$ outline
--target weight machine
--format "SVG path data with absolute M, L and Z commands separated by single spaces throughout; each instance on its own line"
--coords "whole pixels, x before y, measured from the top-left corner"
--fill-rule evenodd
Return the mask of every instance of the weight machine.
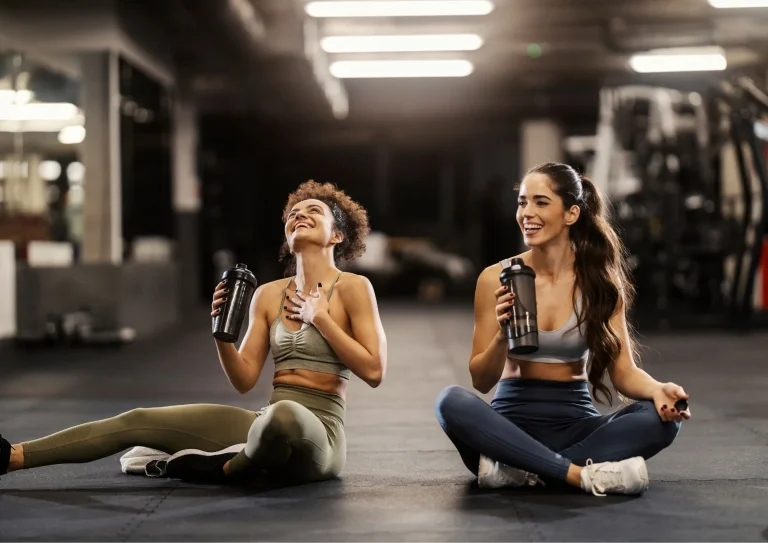
M 565 139 L 566 152 L 582 164 L 597 185 L 611 197 L 615 219 L 629 252 L 638 291 L 635 318 L 646 326 L 662 328 L 733 327 L 744 330 L 757 323 L 753 301 L 768 207 L 765 161 L 753 127 L 762 114 L 768 113 L 768 97 L 748 78 L 736 78 L 719 84 L 702 94 L 658 87 L 630 86 L 602 89 L 597 134 L 592 138 L 577 137 Z M 741 192 L 736 199 L 745 211 L 740 218 L 732 206 L 724 206 L 721 157 L 725 145 L 733 145 L 738 161 Z M 735 271 L 729 275 L 726 271 L 729 262 L 735 262 Z M 759 189 L 753 194 L 752 172 L 756 177 Z M 744 147 L 749 148 L 750 156 L 745 156 Z
M 739 222 L 739 243 L 730 290 L 729 318 L 736 329 L 748 330 L 753 326 L 766 324 L 768 320 L 764 311 L 755 312 L 753 303 L 756 281 L 768 226 L 768 174 L 765 157 L 768 145 L 757 137 L 757 131 L 761 118 L 768 117 L 768 96 L 748 77 L 739 77 L 731 81 L 722 81 L 715 95 L 729 121 L 730 134 L 737 160 L 743 200 L 743 215 Z M 752 187 L 757 183 L 757 191 Z

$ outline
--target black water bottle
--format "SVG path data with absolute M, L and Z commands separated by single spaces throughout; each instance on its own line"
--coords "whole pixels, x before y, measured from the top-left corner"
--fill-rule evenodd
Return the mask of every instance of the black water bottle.
M 510 308 L 511 316 L 506 327 L 508 343 L 508 353 L 511 358 L 516 354 L 529 354 L 535 352 L 539 349 L 536 310 L 535 273 L 533 269 L 525 264 L 522 258 L 514 258 L 502 263 L 503 268 L 500 277 L 501 284 L 507 287 L 508 291 L 515 294 L 514 303 Z
M 219 307 L 221 312 L 213 318 L 213 335 L 216 339 L 224 342 L 233 343 L 238 342 L 243 322 L 248 311 L 257 285 L 257 279 L 245 264 L 238 264 L 233 268 L 228 269 L 222 276 L 222 280 L 226 281 L 226 288 L 230 290 L 226 295 L 227 301 Z

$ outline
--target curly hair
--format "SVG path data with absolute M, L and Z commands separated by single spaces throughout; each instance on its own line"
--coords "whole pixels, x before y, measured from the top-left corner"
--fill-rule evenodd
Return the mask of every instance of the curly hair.
M 299 202 L 310 199 L 314 199 L 324 202 L 330 209 L 334 218 L 334 229 L 343 234 L 343 240 L 335 247 L 334 260 L 337 265 L 342 261 L 351 261 L 363 254 L 367 248 L 364 241 L 370 230 L 368 215 L 364 207 L 355 201 L 342 190 L 330 183 L 318 183 L 312 179 L 303 183 L 293 192 L 289 196 L 282 214 L 283 222 L 286 222 L 290 210 Z M 280 248 L 279 262 L 286 264 L 285 276 L 295 275 L 296 266 L 295 257 L 291 253 L 286 240 Z

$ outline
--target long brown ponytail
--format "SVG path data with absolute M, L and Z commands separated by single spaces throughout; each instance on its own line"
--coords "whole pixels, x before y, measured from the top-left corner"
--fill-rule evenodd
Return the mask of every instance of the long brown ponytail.
M 548 163 L 533 168 L 529 173 L 540 173 L 548 176 L 552 183 L 552 190 L 560 196 L 566 209 L 576 204 L 580 209 L 580 216 L 576 223 L 571 226 L 569 235 L 575 250 L 575 275 L 574 304 L 577 290 L 582 293 L 582 302 L 578 317 L 579 327 L 586 323 L 585 336 L 590 352 L 588 375 L 595 399 L 600 402 L 598 395 L 603 395 L 612 405 L 612 394 L 603 381 L 608 367 L 621 353 L 622 341 L 610 325 L 610 321 L 621 303 L 623 312 L 628 312 L 634 299 L 635 292 L 629 277 L 625 248 L 610 223 L 610 215 L 602 196 L 590 179 L 578 173 L 568 164 Z M 630 344 L 626 346 L 632 354 L 636 354 L 636 346 L 630 326 Z

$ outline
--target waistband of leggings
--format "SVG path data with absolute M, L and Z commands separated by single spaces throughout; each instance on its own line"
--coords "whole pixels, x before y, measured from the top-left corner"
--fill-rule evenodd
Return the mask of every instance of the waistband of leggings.
M 558 381 L 534 379 L 514 378 L 509 378 L 498 381 L 497 390 L 502 390 L 506 392 L 518 392 L 540 390 L 545 390 L 554 391 L 561 390 L 565 392 L 580 392 L 589 393 L 589 387 L 588 382 L 583 380 L 573 381 Z
M 321 415 L 330 416 L 339 419 L 343 424 L 345 416 L 346 403 L 344 399 L 337 395 L 309 388 L 293 385 L 279 384 L 274 387 L 269 403 L 272 404 L 282 400 L 288 400 L 293 401 L 302 405 L 317 415 Z

